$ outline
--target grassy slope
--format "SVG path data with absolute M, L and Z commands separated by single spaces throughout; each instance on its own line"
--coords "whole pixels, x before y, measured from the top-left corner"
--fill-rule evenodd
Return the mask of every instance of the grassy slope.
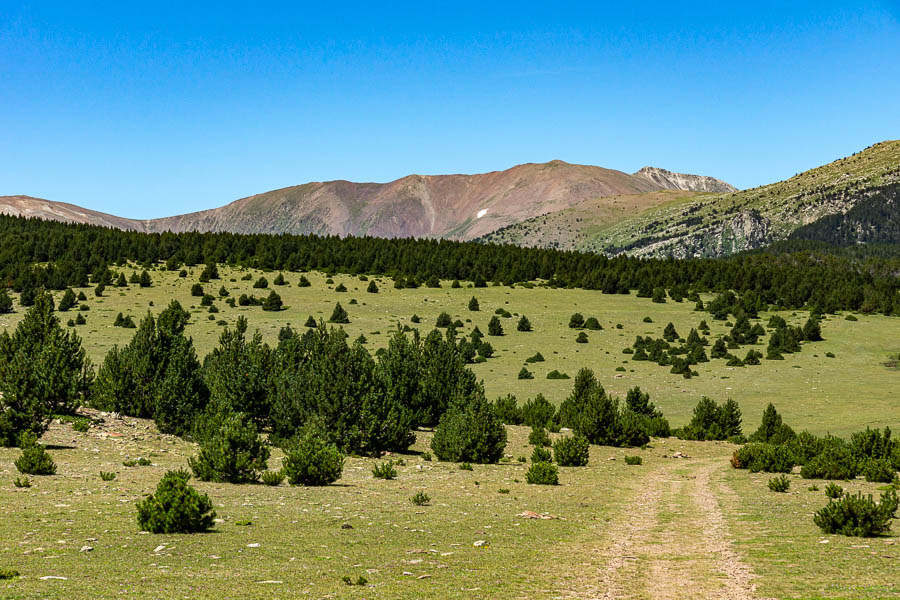
M 826 215 L 844 211 L 861 198 L 863 190 L 900 181 L 900 141 L 887 141 L 873 146 L 854 155 L 799 174 L 787 180 L 751 189 L 725 194 L 681 194 L 667 202 L 653 202 L 660 198 L 660 194 L 645 194 L 632 197 L 630 210 L 616 214 L 604 203 L 588 202 L 579 205 L 587 209 L 579 212 L 577 207 L 529 220 L 487 237 L 488 241 L 613 253 L 636 243 L 628 252 L 643 255 L 709 256 L 720 255 L 753 248 L 785 238 L 793 230 Z M 742 226 L 751 212 L 766 221 L 765 230 L 756 225 L 757 238 L 750 235 Z
M 894 553 L 891 538 L 871 542 L 833 538 L 827 548 L 811 521 L 811 510 L 825 504 L 824 494 L 805 491 L 808 484 L 796 479 L 791 494 L 774 497 L 765 487 L 766 477 L 728 470 L 729 445 L 657 440 L 647 451 L 591 448 L 591 465 L 585 469 L 563 469 L 557 489 L 525 485 L 523 464 L 476 466 L 473 473 L 411 455 L 396 482 L 371 479 L 372 459 L 349 459 L 341 484 L 322 489 L 196 484 L 212 496 L 221 519 L 217 533 L 201 536 L 140 536 L 134 518 L 134 502 L 152 489 L 165 469 L 182 466 L 196 448 L 182 441 L 155 434 L 147 421 L 111 419 L 83 435 L 59 424 L 47 436 L 61 471 L 56 477 L 38 478 L 28 491 L 13 488 L 15 449 L 0 449 L 0 504 L 18 518 L 0 520 L 0 567 L 17 568 L 25 577 L 0 584 L 0 596 L 15 598 L 93 598 L 119 595 L 221 597 L 240 585 L 242 597 L 326 596 L 387 598 L 446 597 L 541 598 L 568 593 L 584 596 L 601 583 L 614 554 L 617 531 L 632 522 L 636 505 L 651 516 L 636 523 L 654 533 L 633 550 L 638 563 L 621 566 L 613 583 L 642 597 L 653 592 L 660 571 L 713 595 L 723 581 L 711 550 L 693 544 L 699 516 L 692 485 L 707 468 L 739 552 L 759 576 L 759 594 L 783 597 L 895 597 L 900 561 L 880 558 Z M 868 425 L 898 425 L 900 410 L 892 396 L 900 373 L 881 366 L 888 352 L 897 352 L 898 319 L 861 316 L 857 323 L 831 317 L 822 327 L 827 341 L 806 347 L 802 353 L 754 368 L 727 369 L 721 360 L 700 366 L 701 378 L 684 380 L 651 363 L 629 363 L 625 374 L 613 371 L 625 357 L 620 351 L 638 334 L 659 336 L 670 319 L 682 335 L 704 317 L 719 335 L 725 328 L 686 304 L 652 304 L 647 300 L 582 291 L 508 288 L 396 290 L 385 280 L 378 295 L 365 293 L 366 282 L 338 275 L 350 291 L 342 295 L 326 288 L 323 274 L 308 274 L 312 288 L 296 288 L 297 274 L 286 276 L 292 286 L 277 288 L 291 309 L 274 315 L 257 308 L 231 309 L 219 301 L 220 317 L 231 323 L 242 313 L 272 342 L 284 321 L 300 326 L 309 314 L 327 318 L 337 298 L 351 312 L 350 339 L 364 332 L 371 350 L 384 343 L 394 323 L 417 313 L 429 324 L 443 309 L 485 330 L 494 307 L 527 314 L 536 329 L 531 333 L 515 332 L 515 319 L 503 320 L 508 335 L 490 339 L 499 356 L 475 368 L 491 397 L 511 391 L 523 400 L 540 391 L 557 404 L 570 390 L 572 381 L 547 381 L 543 376 L 553 368 L 574 374 L 581 365 L 593 367 L 606 388 L 622 396 L 630 385 L 642 385 L 676 425 L 686 421 L 700 394 L 738 399 L 744 411 L 746 431 L 755 428 L 765 404 L 772 400 L 794 428 L 845 434 Z M 102 303 L 91 297 L 88 324 L 78 329 L 96 363 L 111 344 L 126 342 L 134 332 L 110 326 L 118 311 L 139 317 L 151 299 L 157 312 L 172 296 L 190 307 L 189 289 L 199 272 L 184 280 L 156 271 L 153 289 L 111 290 Z M 590 344 L 578 345 L 566 323 L 574 310 L 599 318 L 605 330 L 589 333 Z M 190 328 L 201 355 L 212 349 L 220 329 L 199 312 Z M 530 455 L 525 428 L 510 428 L 509 456 Z M 539 349 L 548 361 L 533 366 L 535 381 L 516 380 L 523 359 Z M 251 291 L 252 281 L 228 281 L 234 274 L 222 268 L 224 279 L 205 286 L 214 293 L 223 282 L 234 294 Z M 514 516 L 524 510 L 549 511 L 562 519 L 532 521 Z M 432 507 L 414 507 L 407 499 L 422 488 L 433 497 Z M 154 467 L 123 468 L 122 459 L 152 455 Z M 373 588 L 346 587 L 340 577 L 365 575 Z M 644 455 L 644 467 L 626 467 L 620 457 L 627 453 Z M 119 471 L 119 479 L 105 484 L 98 479 L 99 469 Z M 678 463 L 662 456 L 681 449 L 693 458 Z M 464 307 L 474 292 L 483 310 L 470 314 Z M 420 431 L 416 450 L 426 450 L 430 434 Z M 659 486 L 653 503 L 642 498 L 649 486 Z M 0 326 L 14 323 L 20 314 L 0 316 Z M 847 588 L 846 573 L 852 573 L 859 588 Z M 488 549 L 472 547 L 480 538 L 489 541 Z M 38 579 L 48 575 L 68 577 L 67 581 Z M 853 486 L 873 491 L 874 485 L 857 482 Z M 254 522 L 247 528 L 235 524 L 245 518 Z

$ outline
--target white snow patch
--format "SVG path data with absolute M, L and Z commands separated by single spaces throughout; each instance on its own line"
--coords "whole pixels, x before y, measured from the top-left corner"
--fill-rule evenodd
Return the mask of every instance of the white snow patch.
M 479 219 L 485 215 L 488 211 L 488 209 L 482 209 L 477 212 L 476 218 L 480 218 Z

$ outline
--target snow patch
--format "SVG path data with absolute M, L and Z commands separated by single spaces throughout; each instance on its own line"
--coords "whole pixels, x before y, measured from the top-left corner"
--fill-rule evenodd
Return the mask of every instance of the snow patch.
M 482 209 L 477 212 L 476 218 L 480 219 L 482 217 L 488 212 L 488 209 Z

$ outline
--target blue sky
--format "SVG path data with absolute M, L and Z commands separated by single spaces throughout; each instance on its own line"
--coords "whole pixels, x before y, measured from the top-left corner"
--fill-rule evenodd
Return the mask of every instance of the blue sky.
M 632 171 L 646 165 L 720 177 L 742 188 L 765 184 L 852 153 L 880 140 L 900 138 L 900 2 L 642 3 L 637 7 L 591 3 L 342 3 L 334 10 L 294 3 L 77 3 L 69 2 L 11 3 L 0 0 L 0 194 L 27 194 L 141 219 L 215 207 L 246 195 L 315 180 L 387 181 L 411 173 L 481 172 L 554 159 Z

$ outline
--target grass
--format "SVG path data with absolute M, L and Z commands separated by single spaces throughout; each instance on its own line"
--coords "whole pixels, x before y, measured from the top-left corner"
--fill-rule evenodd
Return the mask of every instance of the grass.
M 489 399 L 512 392 L 521 402 L 540 393 L 557 405 L 571 392 L 572 381 L 545 378 L 554 369 L 573 377 L 581 366 L 591 367 L 607 390 L 622 398 L 630 387 L 639 385 L 665 413 L 674 427 L 687 422 L 698 399 L 705 395 L 720 401 L 731 397 L 741 405 L 745 423 L 757 424 L 766 405 L 772 401 L 794 429 L 845 435 L 862 427 L 896 425 L 900 411 L 891 400 L 891 389 L 900 384 L 900 370 L 885 367 L 886 357 L 896 353 L 900 319 L 859 314 L 856 323 L 834 315 L 822 323 L 825 341 L 805 346 L 801 353 L 785 356 L 785 361 L 765 361 L 758 367 L 733 368 L 718 360 L 698 366 L 700 376 L 688 381 L 650 362 L 633 362 L 622 351 L 639 335 L 659 337 L 669 321 L 684 336 L 704 318 L 712 328 L 710 342 L 729 330 L 722 321 L 714 321 L 708 313 L 693 312 L 691 302 L 656 304 L 646 299 L 581 290 L 495 287 L 451 289 L 449 282 L 442 282 L 442 288 L 394 289 L 390 279 L 375 277 L 380 293 L 364 293 L 368 283 L 347 275 L 335 275 L 333 285 L 326 285 L 324 273 L 306 273 L 312 287 L 298 288 L 299 273 L 286 273 L 289 286 L 278 286 L 287 310 L 267 313 L 259 307 L 231 307 L 217 299 L 220 312 L 215 317 L 233 325 L 239 315 L 247 316 L 251 330 L 258 329 L 269 344 L 276 344 L 279 328 L 288 323 L 300 330 L 309 315 L 327 320 L 337 301 L 356 296 L 359 305 L 344 305 L 352 321 L 344 327 L 351 341 L 364 334 L 370 351 L 385 346 L 397 323 L 429 332 L 442 311 L 464 322 L 463 335 L 477 325 L 486 334 L 488 321 L 500 307 L 514 316 L 501 319 L 506 335 L 486 337 L 494 348 L 494 357 L 471 368 L 484 383 Z M 131 285 L 122 296 L 112 287 L 104 298 L 96 299 L 89 293 L 88 325 L 76 327 L 93 362 L 98 365 L 113 344 L 126 344 L 135 331 L 111 326 L 119 311 L 139 319 L 149 309 L 158 314 L 173 297 L 194 313 L 188 331 L 201 358 L 215 346 L 222 330 L 189 292 L 203 268 L 194 266 L 186 279 L 174 272 L 153 271 L 154 287 L 142 289 Z M 209 283 L 210 289 L 225 285 L 232 297 L 257 292 L 251 285 L 262 273 L 252 270 L 250 281 L 241 281 L 244 272 L 221 267 L 222 280 Z M 572 312 L 597 317 L 604 330 L 591 332 L 591 344 L 575 344 L 575 334 L 567 325 Z M 518 380 L 518 372 L 537 351 L 546 361 L 527 365 L 535 379 Z M 526 314 L 535 329 L 531 332 L 517 332 L 514 325 L 520 314 Z M 16 313 L 0 316 L 0 328 L 12 325 L 24 314 L 19 306 Z M 803 324 L 808 314 L 802 311 L 781 314 L 792 324 Z M 479 312 L 467 311 L 468 300 L 475 294 L 482 306 Z M 866 398 L 866 402 L 854 403 L 852 420 L 846 414 L 848 398 Z M 342 282 L 350 294 L 336 293 L 332 289 Z M 415 312 L 423 319 L 418 326 L 409 320 Z M 765 352 L 766 337 L 755 348 Z M 653 323 L 641 322 L 648 315 Z M 831 351 L 837 359 L 825 357 Z
M 165 470 L 184 467 L 197 448 L 183 440 L 157 434 L 149 421 L 103 415 L 84 433 L 56 421 L 45 437 L 59 474 L 35 481 L 30 489 L 14 487 L 16 449 L 0 448 L 0 506 L 17 518 L 0 520 L 0 564 L 23 575 L 0 583 L 0 598 L 104 598 L 127 594 L 148 597 L 221 597 L 238 586 L 246 599 L 279 596 L 401 598 L 441 597 L 543 598 L 567 594 L 598 595 L 606 573 L 614 573 L 608 585 L 646 596 L 659 570 L 694 582 L 698 596 L 716 597 L 723 583 L 714 549 L 708 547 L 696 523 L 707 516 L 697 498 L 716 497 L 737 552 L 758 575 L 759 595 L 783 597 L 896 597 L 900 572 L 895 535 L 863 542 L 819 534 L 811 515 L 828 501 L 824 494 L 796 481 L 786 494 L 771 494 L 766 488 L 767 477 L 729 468 L 731 444 L 656 440 L 641 453 L 642 467 L 627 467 L 624 458 L 635 450 L 591 447 L 588 467 L 559 467 L 559 486 L 527 485 L 528 465 L 512 458 L 529 454 L 528 427 L 509 427 L 508 462 L 462 470 L 457 464 L 428 460 L 430 433 L 422 430 L 404 464 L 394 461 L 398 480 L 387 483 L 371 476 L 377 460 L 350 457 L 337 484 L 320 488 L 190 482 L 211 497 L 220 520 L 213 533 L 189 536 L 140 534 L 134 504 L 153 490 Z M 571 390 L 572 380 L 546 380 L 546 374 L 555 369 L 574 375 L 580 366 L 592 367 L 607 390 L 621 397 L 634 385 L 642 386 L 675 426 L 686 423 L 700 395 L 736 399 L 743 409 L 745 432 L 753 432 L 770 400 L 794 429 L 845 435 L 867 426 L 898 425 L 900 409 L 892 399 L 900 374 L 882 364 L 896 348 L 900 320 L 859 314 L 856 322 L 830 316 L 823 325 L 824 342 L 807 345 L 801 353 L 755 367 L 727 368 L 722 360 L 699 365 L 700 377 L 687 381 L 652 363 L 631 361 L 620 351 L 640 335 L 659 337 L 669 320 L 683 336 L 703 318 L 712 326 L 711 340 L 726 331 L 724 323 L 692 310 L 693 303 L 665 303 L 588 291 L 489 287 L 395 290 L 390 280 L 375 277 L 380 293 L 365 294 L 366 282 L 341 274 L 327 287 L 324 273 L 308 273 L 312 287 L 298 288 L 299 273 L 286 273 L 290 285 L 277 288 L 289 309 L 274 314 L 256 307 L 232 308 L 217 299 L 218 318 L 232 324 L 242 314 L 273 345 L 284 323 L 300 329 L 308 315 L 327 319 L 338 299 L 357 297 L 346 329 L 352 340 L 364 333 L 370 352 L 385 344 L 392 330 L 418 312 L 427 333 L 442 310 L 483 332 L 496 309 L 508 310 L 514 317 L 502 320 L 507 335 L 489 338 L 497 356 L 473 367 L 491 399 L 512 391 L 522 402 L 540 392 L 558 405 Z M 189 293 L 200 267 L 181 280 L 173 273 L 153 271 L 154 288 L 109 289 L 104 299 L 89 298 L 88 325 L 76 328 L 96 365 L 112 345 L 126 343 L 135 332 L 111 326 L 119 311 L 139 319 L 152 302 L 157 313 L 174 297 L 187 308 L 200 302 Z M 222 329 L 198 305 L 188 329 L 201 356 L 213 348 Z M 654 568 L 642 570 L 628 562 L 609 568 L 623 530 L 636 536 L 634 552 Z M 567 320 L 575 311 L 598 318 L 604 330 L 591 332 L 591 344 L 576 344 Z M 242 272 L 220 267 L 222 278 L 207 287 L 226 286 L 233 297 L 254 291 Z M 538 350 L 546 360 L 528 365 L 536 379 L 518 381 L 518 371 Z M 879 485 L 856 481 L 844 484 L 850 492 L 874 490 Z M 527 314 L 535 331 L 515 331 L 519 314 Z M 410 498 L 423 489 L 433 498 L 426 509 Z M 121 469 L 122 463 L 152 456 L 149 466 Z M 0 327 L 13 325 L 23 314 L 0 315 Z M 805 322 L 806 313 L 781 313 L 793 324 Z M 365 578 L 365 586 L 346 586 L 342 577 Z M 482 308 L 474 314 L 465 309 L 474 294 Z M 98 471 L 119 473 L 113 481 L 100 482 Z M 522 518 L 523 510 L 557 518 Z M 279 469 L 281 455 L 276 449 L 269 467 Z M 341 282 L 349 289 L 346 295 L 332 291 Z M 664 458 L 680 451 L 690 459 Z

